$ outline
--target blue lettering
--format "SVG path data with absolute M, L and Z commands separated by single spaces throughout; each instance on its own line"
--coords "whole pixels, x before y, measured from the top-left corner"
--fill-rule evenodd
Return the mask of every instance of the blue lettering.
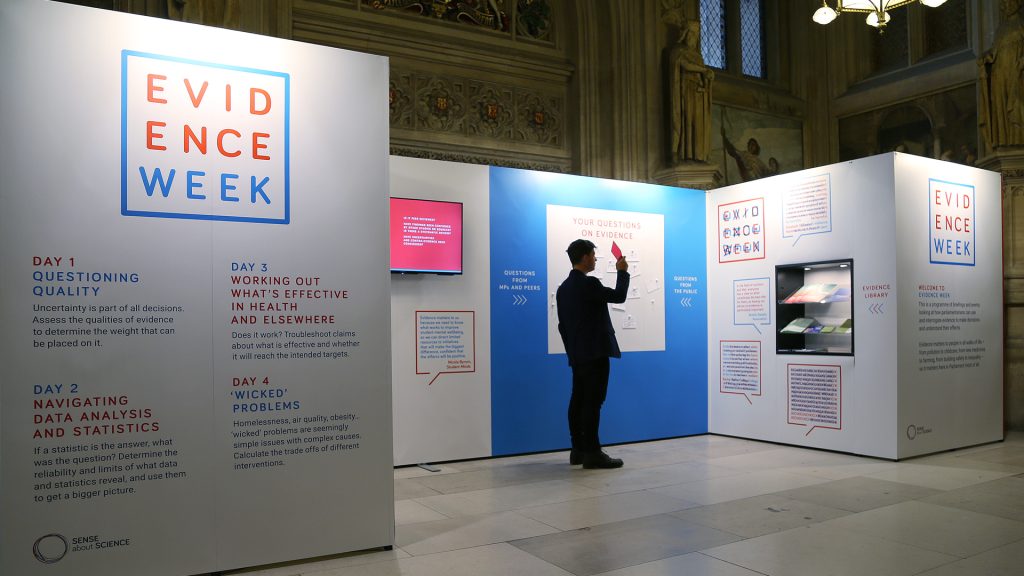
M 139 170 L 147 196 L 152 197 L 156 184 L 159 184 L 161 191 L 163 197 L 167 198 L 175 175 L 175 169 L 170 170 L 168 178 L 165 182 L 160 168 L 155 168 L 152 179 L 147 179 L 146 169 L 140 165 Z
M 263 190 L 263 188 L 269 181 L 269 177 L 264 177 L 257 186 L 256 176 L 251 176 L 251 203 L 255 204 L 257 195 L 258 194 L 262 197 L 267 205 L 272 204 L 269 198 Z
M 972 256 L 971 241 L 956 240 L 948 239 L 933 239 L 933 246 L 935 253 L 952 256 Z
M 236 179 L 240 176 L 236 174 L 224 173 L 221 176 L 221 200 L 228 202 L 239 202 L 239 198 L 227 195 L 229 190 L 235 190 L 236 186 L 227 182 L 229 178 Z
M 199 199 L 201 200 L 206 199 L 206 195 L 195 193 L 194 189 L 203 187 L 203 183 L 194 181 L 194 177 L 198 176 L 199 177 L 205 176 L 205 172 L 199 171 L 187 171 L 187 182 L 186 197 L 190 199 Z

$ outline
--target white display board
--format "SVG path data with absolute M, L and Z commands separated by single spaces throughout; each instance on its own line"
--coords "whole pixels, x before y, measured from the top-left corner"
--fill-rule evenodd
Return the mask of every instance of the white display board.
M 1003 438 L 1002 382 L 1003 378 L 1002 229 L 1000 174 L 953 164 L 942 163 L 909 155 L 896 155 L 896 212 L 900 225 L 897 230 L 897 262 L 900 284 L 896 299 L 899 313 L 899 415 L 897 430 L 900 458 Z
M 711 192 L 708 199 L 708 246 L 719 254 L 709 254 L 709 427 L 712 432 L 895 459 L 1001 439 L 1001 260 L 999 176 L 995 173 L 903 154 L 888 154 L 731 186 Z M 852 259 L 852 355 L 777 353 L 776 334 L 780 328 L 775 303 L 788 295 L 778 293 L 776 266 Z M 831 272 L 808 271 L 808 282 L 841 283 Z M 807 336 L 822 349 L 838 335 Z M 845 319 L 822 317 L 822 323 L 835 325 Z
M 0 66 L 6 78 L 0 103 L 0 131 L 18 137 L 0 140 L 0 358 L 5 370 L 0 397 L 0 572 L 7 574 L 194 574 L 389 545 L 393 542 L 392 440 L 389 325 L 387 254 L 387 61 L 383 58 L 209 28 L 34 0 L 0 3 Z
M 565 248 L 572 242 L 581 238 L 595 243 L 596 267 L 589 275 L 599 278 L 604 286 L 614 288 L 617 283 L 616 258 L 611 251 L 614 242 L 629 265 L 630 281 L 626 302 L 609 305 L 611 318 L 621 352 L 661 351 L 665 349 L 664 228 L 664 216 L 660 214 L 605 210 L 571 206 L 547 205 L 547 214 L 548 333 L 548 354 L 565 354 L 564 345 L 559 334 L 555 293 L 571 267 Z
M 398 465 L 466 459 L 491 455 L 490 318 L 490 300 L 488 286 L 490 267 L 488 167 L 401 157 L 390 157 L 390 190 L 393 197 L 463 202 L 463 275 L 394 274 L 391 283 L 392 308 L 394 415 L 394 463 Z M 434 358 L 426 349 L 436 333 L 449 338 L 454 327 L 459 339 L 445 345 L 445 358 Z M 455 346 L 458 360 L 453 366 L 449 357 Z

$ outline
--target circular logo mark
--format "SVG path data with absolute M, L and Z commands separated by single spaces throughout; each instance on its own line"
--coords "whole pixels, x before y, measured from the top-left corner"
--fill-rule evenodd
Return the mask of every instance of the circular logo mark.
M 36 559 L 45 564 L 52 564 L 61 560 L 66 554 L 69 548 L 68 541 L 62 534 L 52 533 L 40 537 L 33 543 L 33 553 Z
M 917 426 L 912 424 L 907 427 L 906 434 L 909 440 L 915 440 L 917 433 Z

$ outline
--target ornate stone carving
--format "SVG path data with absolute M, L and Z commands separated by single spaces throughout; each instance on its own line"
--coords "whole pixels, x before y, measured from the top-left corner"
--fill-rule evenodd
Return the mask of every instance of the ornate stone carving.
M 427 76 L 392 66 L 388 90 L 389 118 L 391 128 L 400 132 L 392 132 L 392 138 L 414 142 L 422 138 L 426 149 L 437 144 L 436 134 L 459 136 L 463 139 L 445 140 L 448 146 L 464 146 L 480 150 L 495 149 L 503 158 L 509 154 L 538 155 L 537 146 L 550 148 L 557 158 L 563 155 L 564 137 L 563 114 L 564 96 L 542 93 L 531 89 L 462 78 Z M 551 163 L 537 162 L 519 163 L 517 167 L 563 172 L 568 170 L 570 160 L 559 158 Z M 499 158 L 481 157 L 480 163 L 511 167 L 510 161 Z M 458 157 L 459 161 L 472 162 L 466 154 Z M 402 151 L 419 150 L 414 143 Z M 441 159 L 455 159 L 450 152 Z M 427 158 L 420 151 L 414 156 Z
M 517 105 L 518 111 L 515 130 L 513 135 L 514 139 L 536 144 L 561 146 L 561 101 L 556 98 L 530 93 L 519 94 Z
M 551 11 L 548 0 L 517 0 L 517 14 L 516 31 L 517 35 L 539 40 L 549 40 L 551 35 Z
M 390 147 L 390 154 L 400 156 L 485 165 L 563 173 L 569 173 L 569 166 L 557 163 L 548 163 L 536 161 L 530 161 L 514 160 L 478 154 L 454 152 L 445 152 L 433 150 L 427 150 L 411 147 L 394 145 Z
M 661 21 L 671 27 L 678 28 L 682 28 L 685 24 L 686 20 L 684 12 L 683 0 L 661 0 Z
M 561 149 L 564 142 L 563 111 L 565 98 L 518 87 L 458 78 L 420 75 L 393 65 L 391 69 L 389 87 L 390 122 L 391 128 L 415 132 L 436 132 L 472 138 L 482 138 L 514 147 L 521 144 L 538 145 Z
M 363 0 L 364 4 L 372 8 L 380 10 L 392 9 L 404 11 L 435 19 L 472 25 L 500 31 L 509 31 L 509 21 L 507 13 L 507 6 L 508 0 Z
M 416 123 L 417 128 L 449 132 L 461 132 L 463 127 L 462 121 L 465 107 L 461 84 L 441 78 L 421 78 L 419 84 L 423 85 L 422 89 L 417 91 L 417 100 Z
M 472 106 L 476 113 L 468 123 L 468 127 L 470 135 L 479 135 L 493 138 L 510 139 L 513 127 L 513 111 L 514 105 L 511 89 L 475 84 L 470 86 L 470 97 Z
M 413 127 L 413 118 L 411 102 L 411 95 L 413 90 L 411 74 L 394 75 L 389 83 L 389 116 L 390 127 L 410 129 Z

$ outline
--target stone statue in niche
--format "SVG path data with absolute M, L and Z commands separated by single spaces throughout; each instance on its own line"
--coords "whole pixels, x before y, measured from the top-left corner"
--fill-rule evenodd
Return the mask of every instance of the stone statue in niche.
M 669 102 L 672 124 L 671 147 L 671 164 L 687 162 L 706 162 L 711 148 L 711 103 L 714 72 L 705 65 L 700 50 L 700 23 L 692 20 L 681 27 L 679 38 L 669 53 L 669 74 L 668 83 L 670 94 Z
M 979 122 L 983 138 L 991 150 L 1007 146 L 1024 146 L 1024 21 L 1022 17 L 1023 0 L 1001 0 L 1002 23 L 998 29 L 992 48 L 979 59 Z

